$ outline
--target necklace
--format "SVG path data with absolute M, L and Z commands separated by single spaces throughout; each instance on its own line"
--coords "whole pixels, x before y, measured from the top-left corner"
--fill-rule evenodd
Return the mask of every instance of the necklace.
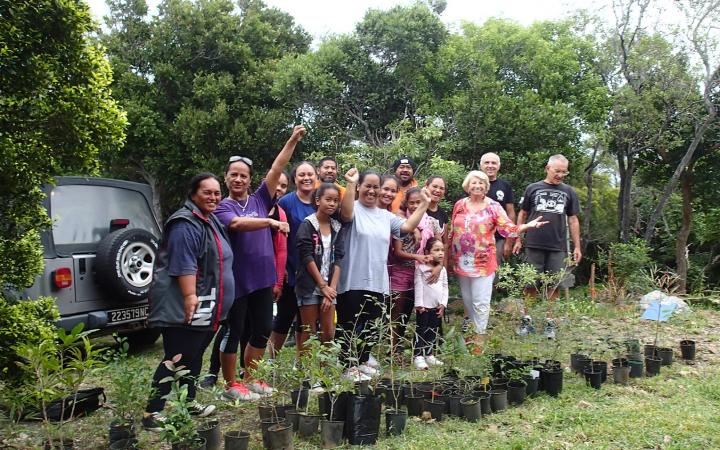
M 233 199 L 241 209 L 244 213 L 248 205 L 249 199 L 249 194 L 246 198 L 245 203 L 244 205 L 237 200 L 233 198 Z

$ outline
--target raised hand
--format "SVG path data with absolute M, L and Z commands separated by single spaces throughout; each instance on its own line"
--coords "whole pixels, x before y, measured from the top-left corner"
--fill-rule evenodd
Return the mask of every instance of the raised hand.
M 344 177 L 346 181 L 346 182 L 350 183 L 357 184 L 357 183 L 359 179 L 359 174 L 357 169 L 353 167 L 349 169 L 346 173 Z
M 307 131 L 304 125 L 301 124 L 294 127 L 292 135 L 290 139 L 296 141 L 296 142 L 301 140 L 307 133 Z

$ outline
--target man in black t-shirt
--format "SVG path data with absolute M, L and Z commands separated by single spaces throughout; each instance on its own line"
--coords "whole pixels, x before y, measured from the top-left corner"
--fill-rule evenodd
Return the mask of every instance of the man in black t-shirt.
M 496 201 L 503 207 L 511 221 L 515 222 L 516 218 L 514 203 L 514 196 L 510 183 L 497 177 L 501 165 L 499 156 L 494 153 L 490 152 L 482 155 L 480 162 L 480 168 L 488 177 L 490 181 L 490 187 L 487 196 Z M 509 257 L 513 246 L 513 239 L 506 239 L 497 232 L 495 234 L 497 263 L 498 267 L 502 264 L 504 259 Z
M 567 255 L 567 227 L 569 227 L 570 235 L 573 245 L 573 264 L 579 263 L 582 257 L 580 243 L 580 227 L 577 214 L 580 210 L 578 195 L 571 187 L 562 182 L 568 174 L 568 160 L 561 154 L 551 156 L 546 166 L 546 176 L 544 180 L 528 185 L 521 200 L 517 223 L 519 225 L 540 216 L 549 223 L 542 228 L 527 230 L 525 238 L 525 257 L 527 262 L 531 264 L 540 272 L 556 273 L 565 268 Z M 545 331 L 547 337 L 554 338 L 554 323 L 549 319 Z M 526 288 L 526 295 L 533 297 L 537 294 L 536 286 L 530 286 Z M 522 239 L 517 239 L 512 253 L 519 253 L 522 243 Z M 555 289 L 548 293 L 550 301 L 556 299 L 559 292 Z M 526 315 L 517 333 L 523 334 L 523 326 L 528 324 Z

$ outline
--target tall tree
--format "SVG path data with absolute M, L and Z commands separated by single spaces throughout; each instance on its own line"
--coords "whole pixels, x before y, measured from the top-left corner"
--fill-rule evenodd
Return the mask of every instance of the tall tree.
M 86 4 L 78 0 L 17 0 L 0 3 L 0 127 L 0 216 L 0 286 L 23 287 L 31 283 L 42 267 L 42 252 L 38 232 L 50 223 L 42 204 L 41 184 L 52 182 L 52 176 L 65 173 L 90 174 L 97 172 L 99 152 L 111 154 L 121 146 L 124 136 L 125 116 L 110 95 L 111 71 L 101 49 L 88 41 L 87 35 L 96 28 Z
M 111 14 L 106 20 L 110 30 L 101 37 L 108 49 L 117 81 L 113 87 L 129 116 L 128 143 L 121 153 L 105 159 L 107 171 L 142 180 L 151 185 L 164 211 L 173 208 L 183 197 L 186 180 L 198 170 L 221 171 L 229 155 L 239 154 L 252 158 L 259 168 L 268 167 L 274 151 L 282 145 L 296 116 L 296 111 L 286 101 L 271 94 L 271 86 L 281 58 L 286 55 L 306 52 L 310 42 L 309 35 L 296 25 L 290 16 L 276 9 L 266 7 L 260 0 L 242 0 L 237 11 L 230 0 L 164 0 L 159 7 L 159 15 L 149 18 L 144 0 L 114 0 L 111 4 Z

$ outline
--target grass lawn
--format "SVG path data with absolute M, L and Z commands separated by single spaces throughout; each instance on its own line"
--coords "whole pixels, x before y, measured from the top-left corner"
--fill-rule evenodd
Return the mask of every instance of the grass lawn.
M 720 311 L 696 306 L 691 313 L 673 315 L 670 321 L 661 325 L 659 345 L 675 348 L 675 362 L 657 377 L 631 379 L 629 386 L 613 385 L 611 375 L 599 391 L 587 387 L 583 379 L 566 370 L 563 391 L 557 399 L 542 394 L 504 412 L 484 417 L 479 423 L 472 424 L 459 419 L 447 419 L 437 423 L 410 418 L 404 436 L 391 438 L 384 437 L 384 418 L 377 449 L 524 449 L 528 448 L 567 449 L 703 449 L 720 448 L 720 368 L 718 364 L 720 349 Z M 569 366 L 569 353 L 581 350 L 595 358 L 608 361 L 615 356 L 615 351 L 607 345 L 608 339 L 638 338 L 644 343 L 653 343 L 656 323 L 639 320 L 640 313 L 635 305 L 608 305 L 581 299 L 571 299 L 557 304 L 554 312 L 560 323 L 556 341 L 545 341 L 540 334 L 521 338 L 514 336 L 515 315 L 495 311 L 491 319 L 491 351 L 524 358 L 557 359 Z M 109 381 L 112 373 L 106 371 L 93 376 L 88 386 L 105 386 L 108 397 L 108 407 L 68 424 L 78 449 L 107 449 L 107 427 L 112 417 L 113 387 Z M 200 392 L 200 400 L 217 404 L 222 430 L 241 429 L 252 432 L 251 448 L 262 448 L 256 406 L 249 404 L 236 406 L 214 399 L 212 392 Z M 0 448 L 37 448 L 39 427 L 33 423 L 4 424 L 1 429 Z M 138 383 L 147 383 L 161 355 L 161 343 L 157 344 L 132 357 L 139 358 L 147 368 L 144 379 L 138 379 Z M 696 340 L 698 350 L 696 359 L 691 365 L 680 360 L 679 341 L 686 338 Z M 158 441 L 158 434 L 139 431 L 141 449 L 164 449 L 170 447 Z M 321 447 L 318 436 L 308 442 L 295 438 L 295 449 L 312 449 Z M 533 317 L 544 317 L 545 304 L 532 307 Z

